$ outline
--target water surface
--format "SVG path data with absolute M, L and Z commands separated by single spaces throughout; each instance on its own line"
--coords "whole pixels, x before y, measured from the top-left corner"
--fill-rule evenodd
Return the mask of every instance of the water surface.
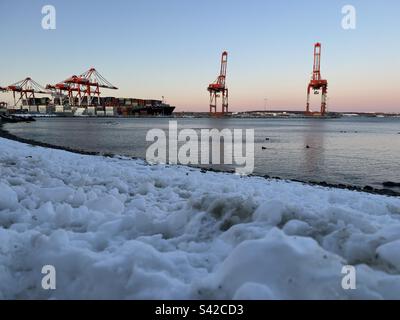
M 233 128 L 242 129 L 255 128 L 255 174 L 275 176 L 306 181 L 323 181 L 336 184 L 340 183 L 361 186 L 368 185 L 381 188 L 384 181 L 400 182 L 400 118 L 361 118 L 318 119 L 173 119 L 178 121 L 179 129 Z M 155 128 L 167 130 L 171 119 L 163 118 L 45 118 L 32 123 L 5 124 L 5 128 L 11 133 L 21 137 L 56 145 L 89 151 L 119 154 L 144 158 L 147 148 L 151 143 L 145 139 L 148 130 Z

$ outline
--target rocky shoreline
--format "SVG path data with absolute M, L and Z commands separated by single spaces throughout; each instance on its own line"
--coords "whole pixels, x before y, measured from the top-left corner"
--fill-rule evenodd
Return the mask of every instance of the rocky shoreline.
M 266 179 L 283 180 L 301 183 L 309 185 L 318 186 L 329 188 L 335 188 L 380 195 L 395 197 L 400 197 L 400 192 L 388 188 L 400 188 L 400 183 L 391 181 L 383 182 L 382 184 L 384 188 L 380 189 L 374 188 L 370 186 L 366 186 L 362 187 L 353 185 L 343 184 L 331 184 L 324 181 L 303 181 L 295 179 L 284 179 L 280 177 L 272 177 L 268 175 L 251 175 L 249 176 L 262 177 Z M 109 153 L 92 152 L 73 148 L 59 146 L 19 137 L 8 132 L 7 130 L 3 129 L 1 121 L 0 122 L 0 137 L 36 146 L 66 151 L 84 155 L 94 155 L 110 157 L 115 157 L 120 155 Z M 217 172 L 234 173 L 234 171 L 227 171 L 210 168 L 200 168 L 202 172 Z M 135 157 L 130 157 L 133 159 L 138 159 Z

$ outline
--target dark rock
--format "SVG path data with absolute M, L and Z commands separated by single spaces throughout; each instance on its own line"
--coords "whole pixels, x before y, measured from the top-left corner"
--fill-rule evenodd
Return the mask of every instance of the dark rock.
M 391 188 L 396 187 L 400 187 L 400 183 L 399 183 L 388 181 L 389 182 L 384 182 L 382 185 L 385 187 Z
M 376 190 L 377 193 L 382 195 L 393 196 L 400 196 L 400 193 L 389 189 L 382 189 L 380 190 Z
M 267 148 L 263 146 L 262 149 L 262 150 L 266 150 Z
M 365 191 L 374 191 L 374 188 L 370 186 L 366 186 L 362 189 Z
M 104 153 L 103 156 L 109 158 L 114 158 L 115 155 L 111 153 Z

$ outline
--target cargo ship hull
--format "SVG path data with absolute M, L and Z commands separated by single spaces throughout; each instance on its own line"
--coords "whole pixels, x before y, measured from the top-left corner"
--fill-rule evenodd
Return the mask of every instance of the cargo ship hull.
M 156 106 L 146 107 L 136 108 L 132 109 L 133 116 L 134 115 L 142 115 L 159 116 L 157 115 L 171 116 L 175 108 L 171 106 L 167 105 L 159 105 L 161 106 Z
M 65 99 L 55 98 L 53 101 L 48 98 L 31 99 L 23 100 L 23 107 L 17 111 L 25 110 L 27 112 L 35 114 L 36 113 L 53 114 L 61 116 L 171 116 L 176 108 L 159 100 L 147 100 L 130 98 L 101 97 L 88 101 L 85 97 L 80 100 L 76 98 L 70 99 Z

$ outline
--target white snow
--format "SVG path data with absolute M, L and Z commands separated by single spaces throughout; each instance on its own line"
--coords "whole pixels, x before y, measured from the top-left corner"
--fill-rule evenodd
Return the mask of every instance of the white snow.
M 12 188 L 11 188 L 7 185 L 3 183 L 0 183 L 0 210 L 7 209 L 12 209 L 16 207 L 18 203 L 18 200 L 17 195 Z
M 0 138 L 0 299 L 367 299 L 400 299 L 400 199 L 348 191 L 309 186 L 297 183 L 208 172 L 177 166 L 150 166 L 140 160 L 88 156 L 31 146 Z M 56 269 L 57 290 L 48 291 L 41 288 L 43 265 L 53 265 Z M 357 290 L 344 290 L 341 285 L 343 277 L 342 270 L 344 265 L 355 265 L 357 273 Z
M 381 259 L 389 264 L 390 264 L 395 268 L 397 272 L 400 272 L 400 240 L 398 240 L 383 245 L 381 246 L 377 249 L 377 253 Z

